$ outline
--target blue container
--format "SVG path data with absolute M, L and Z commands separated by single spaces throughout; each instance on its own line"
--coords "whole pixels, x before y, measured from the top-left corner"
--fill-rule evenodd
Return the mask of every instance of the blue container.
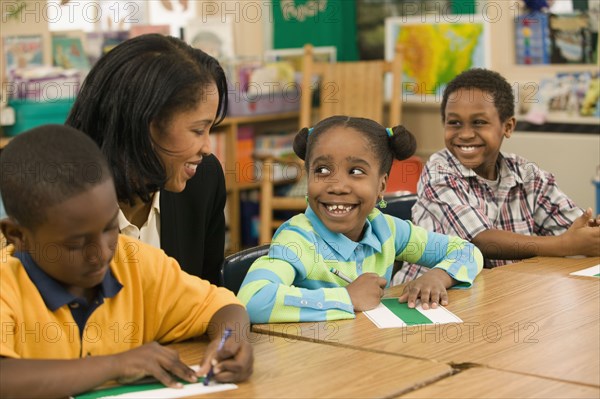
M 596 189 L 596 215 L 600 215 L 600 180 L 594 180 L 593 183 L 595 185 Z
M 63 124 L 67 117 L 74 102 L 74 98 L 67 98 L 44 102 L 29 100 L 10 100 L 7 105 L 15 109 L 15 124 L 11 126 L 3 126 L 5 136 L 14 136 L 20 133 L 35 127 L 46 124 Z

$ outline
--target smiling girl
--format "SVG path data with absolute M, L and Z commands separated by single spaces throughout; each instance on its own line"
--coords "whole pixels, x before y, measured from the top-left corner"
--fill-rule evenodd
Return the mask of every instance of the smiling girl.
M 335 320 L 353 318 L 355 311 L 369 310 L 377 306 L 390 280 L 395 261 L 404 261 L 429 267 L 431 271 L 407 285 L 399 300 L 415 308 L 417 299 L 421 300 L 424 309 L 448 304 L 446 289 L 452 286 L 469 287 L 483 266 L 482 254 L 473 245 L 459 238 L 428 232 L 407 221 L 383 214 L 375 206 L 379 202 L 381 206 L 393 158 L 403 160 L 414 154 L 416 145 L 413 135 L 401 126 L 387 129 L 372 120 L 342 116 L 333 116 L 322 121 L 313 128 L 300 130 L 294 141 L 294 151 L 305 163 L 308 174 L 307 211 L 290 219 L 276 231 L 268 255 L 260 258 L 252 265 L 238 294 L 239 299 L 246 305 L 253 323 Z

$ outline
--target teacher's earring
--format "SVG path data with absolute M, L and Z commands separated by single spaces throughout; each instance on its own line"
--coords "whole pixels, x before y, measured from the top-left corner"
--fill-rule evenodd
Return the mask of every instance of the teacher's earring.
M 308 205 L 309 202 L 308 195 L 305 195 L 305 200 Z
M 379 208 L 383 209 L 387 207 L 387 202 L 382 196 L 381 199 L 378 204 Z

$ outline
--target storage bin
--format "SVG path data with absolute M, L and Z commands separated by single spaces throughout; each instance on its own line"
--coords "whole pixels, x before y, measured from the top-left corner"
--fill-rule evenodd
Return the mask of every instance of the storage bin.
M 600 215 L 600 179 L 598 180 L 594 180 L 593 183 L 595 185 L 596 197 L 596 211 L 595 215 Z
M 31 100 L 10 100 L 7 104 L 15 110 L 15 124 L 11 126 L 4 126 L 4 132 L 6 136 L 14 136 L 22 132 L 44 124 L 63 124 L 67 117 L 74 102 L 74 98 L 68 98 L 43 102 Z

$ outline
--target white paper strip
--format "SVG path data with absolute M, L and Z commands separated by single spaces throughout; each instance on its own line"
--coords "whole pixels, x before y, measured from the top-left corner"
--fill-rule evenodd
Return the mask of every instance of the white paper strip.
M 570 275 L 581 276 L 595 276 L 600 273 L 600 264 L 585 269 L 570 273 Z
M 203 383 L 197 383 L 195 384 L 191 384 L 185 385 L 180 389 L 166 388 L 136 392 L 133 392 L 120 395 L 103 397 L 107 399 L 117 398 L 122 399 L 128 398 L 133 399 L 163 399 L 180 398 L 211 393 L 237 389 L 237 385 L 233 384 L 223 384 L 204 386 Z

